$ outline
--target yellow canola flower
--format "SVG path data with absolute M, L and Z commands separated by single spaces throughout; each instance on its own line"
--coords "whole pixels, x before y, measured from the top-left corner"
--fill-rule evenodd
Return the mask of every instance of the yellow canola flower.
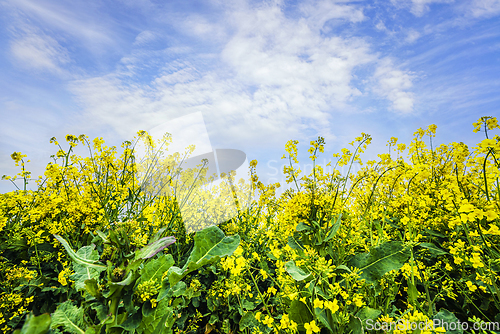
M 315 320 L 313 320 L 309 323 L 305 323 L 304 326 L 305 330 L 306 328 L 306 334 L 319 333 L 320 331 L 320 329 L 316 324 Z
M 324 302 L 320 300 L 317 297 L 314 301 L 314 308 L 323 308 Z
M 332 313 L 338 312 L 339 308 L 337 299 L 332 300 L 334 301 L 325 301 L 324 306 L 325 304 L 325 308 L 329 309 Z
M 266 325 L 270 328 L 272 328 L 272 323 L 273 325 L 274 320 L 271 316 L 270 318 L 269 315 L 266 315 L 265 320 L 262 321 L 262 323 Z
M 472 283 L 471 281 L 467 281 L 466 284 L 467 286 L 471 292 L 475 292 L 477 290 L 477 286 Z

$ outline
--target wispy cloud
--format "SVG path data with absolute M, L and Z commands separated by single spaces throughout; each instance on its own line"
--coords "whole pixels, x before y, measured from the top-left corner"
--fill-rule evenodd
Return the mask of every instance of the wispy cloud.
M 186 1 L 120 0 L 119 5 L 103 2 L 48 0 L 0 0 L 0 26 L 3 30 L 0 40 L 4 62 L 0 62 L 0 109 L 9 114 L 8 125 L 0 124 L 0 161 L 5 161 L 14 149 L 32 155 L 41 151 L 32 138 L 45 142 L 52 136 L 63 136 L 67 133 L 97 135 L 114 140 L 131 139 L 139 128 L 146 130 L 184 115 L 202 111 L 213 147 L 228 147 L 260 153 L 280 150 L 288 139 L 297 139 L 307 142 L 321 134 L 328 142 L 343 145 L 362 131 L 383 137 L 394 130 L 400 134 L 431 123 L 466 124 L 456 121 L 456 115 L 477 118 L 479 113 L 491 114 L 498 109 L 500 82 L 496 79 L 500 24 L 492 18 L 500 14 L 500 0 L 398 0 L 384 1 L 312 0 L 286 1 L 282 0 Z
M 63 70 L 60 66 L 67 64 L 70 60 L 67 49 L 61 46 L 56 40 L 49 36 L 32 32 L 29 32 L 18 38 L 12 41 L 10 45 L 10 51 L 15 60 L 18 65 L 31 70 L 39 70 L 52 72 L 56 74 L 62 74 Z
M 487 18 L 495 16 L 500 14 L 500 0 L 472 0 L 468 7 L 468 11 L 472 16 L 477 18 L 481 17 L 485 17 Z
M 413 111 L 414 99 L 414 94 L 408 91 L 412 86 L 412 75 L 409 73 L 395 68 L 392 61 L 389 59 L 383 59 L 377 68 L 374 76 L 377 81 L 377 85 L 373 88 L 374 92 L 386 98 L 391 101 L 393 110 L 402 113 L 409 113 Z
M 452 3 L 456 0 L 391 0 L 392 3 L 399 6 L 406 7 L 410 8 L 410 10 L 415 16 L 420 17 L 429 11 L 432 4 L 447 3 Z
M 305 136 L 308 129 L 322 132 L 325 137 L 335 138 L 329 125 L 333 112 L 349 108 L 353 99 L 369 92 L 361 81 L 355 83 L 355 70 L 363 68 L 377 67 L 375 78 L 383 84 L 377 93 L 390 101 L 395 112 L 412 112 L 413 96 L 405 90 L 411 89 L 411 77 L 394 67 L 392 62 L 379 59 L 369 44 L 360 38 L 325 35 L 321 28 L 331 19 L 357 22 L 364 19 L 362 12 L 357 6 L 321 2 L 315 7 L 311 3 L 301 6 L 299 12 L 304 14 L 297 17 L 285 15 L 279 4 L 266 4 L 223 7 L 225 23 L 215 23 L 208 19 L 197 19 L 203 27 L 192 28 L 193 34 L 203 34 L 205 30 L 225 37 L 219 53 L 200 55 L 188 61 L 174 61 L 167 65 L 162 66 L 157 77 L 141 84 L 131 83 L 126 73 L 116 73 L 101 77 L 78 81 L 72 85 L 72 90 L 92 118 L 112 124 L 123 135 L 132 133 L 139 124 L 146 126 L 191 112 L 202 111 L 219 140 L 260 145 L 269 141 L 282 141 L 286 138 Z M 143 61 L 139 53 L 126 58 L 126 63 L 132 68 Z M 193 17 L 189 16 L 185 22 L 192 22 Z
M 42 0 L 38 1 L 26 0 L 5 0 L 6 9 L 12 13 L 12 26 L 25 25 L 35 26 L 38 25 L 43 26 L 47 31 L 51 30 L 57 32 L 61 38 L 70 37 L 78 40 L 90 51 L 98 53 L 103 51 L 103 48 L 107 49 L 118 45 L 116 35 L 108 22 L 112 21 L 106 13 L 85 2 L 76 1 L 71 3 L 60 3 L 53 1 Z M 115 37 L 110 37 L 113 33 Z
M 410 29 L 407 34 L 407 35 L 405 39 L 406 42 L 411 44 L 412 43 L 419 39 L 421 36 L 421 34 L 417 31 L 413 29 Z

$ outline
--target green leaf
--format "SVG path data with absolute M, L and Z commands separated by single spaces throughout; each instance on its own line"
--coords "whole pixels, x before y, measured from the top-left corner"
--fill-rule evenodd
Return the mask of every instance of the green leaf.
M 196 233 L 194 240 L 194 247 L 183 269 L 173 266 L 169 269 L 168 278 L 171 286 L 173 286 L 189 273 L 205 265 L 215 261 L 222 257 L 232 255 L 233 253 L 239 245 L 240 239 L 239 235 L 231 236 L 225 236 L 224 232 L 216 226 L 211 226 Z
M 433 236 L 445 239 L 445 238 L 449 238 L 447 236 L 439 232 L 433 230 L 425 229 L 422 233 L 424 234 Z
M 374 320 L 375 320 L 379 317 L 382 312 L 381 310 L 375 309 L 366 306 L 362 308 L 356 315 L 358 317 L 364 322 L 369 319 Z
M 75 286 L 77 291 L 86 290 L 85 281 L 95 279 L 96 281 L 99 277 L 100 272 L 106 269 L 106 267 L 100 267 L 96 268 L 88 265 L 83 265 L 78 262 L 74 262 L 73 266 L 75 273 L 69 277 L 75 281 Z M 94 249 L 95 245 L 85 246 L 79 249 L 76 254 L 79 258 L 87 262 L 96 262 L 99 258 L 98 252 Z
M 149 334 L 158 333 L 171 333 L 171 326 L 175 320 L 173 310 L 168 306 L 169 300 L 165 299 L 158 302 L 157 306 L 153 310 L 147 317 L 143 317 L 141 322 L 139 326 L 136 330 L 137 333 Z M 168 323 L 168 327 L 164 326 L 167 321 Z
M 443 327 L 446 329 L 446 333 L 455 334 L 462 334 L 463 332 L 462 327 L 457 325 L 459 323 L 459 319 L 451 312 L 445 309 L 441 309 L 434 317 L 433 321 L 434 325 L 434 328 Z M 454 325 L 458 326 L 454 326 L 455 330 L 450 330 L 452 329 L 448 328 Z
M 73 250 L 66 240 L 61 237 L 58 235 L 54 235 L 55 238 L 61 243 L 68 253 L 68 254 L 72 259 L 75 262 L 81 265 L 90 267 L 96 269 L 102 269 L 103 271 L 107 267 L 101 264 L 97 261 L 84 258 L 83 258 L 73 251 Z M 88 247 L 90 246 L 85 246 Z
M 35 317 L 33 313 L 31 313 L 26 316 L 25 322 L 19 333 L 22 334 L 43 334 L 47 332 L 50 328 L 51 318 L 48 313 L 42 314 Z
M 104 243 L 109 243 L 109 241 L 106 236 L 102 231 L 96 230 L 96 232 L 100 238 L 101 238 Z
M 435 256 L 445 255 L 448 254 L 447 252 L 435 245 L 431 243 L 421 243 L 420 246 L 429 250 L 430 253 Z
M 356 267 L 362 271 L 361 278 L 370 283 L 374 283 L 383 276 L 383 275 L 392 270 L 399 270 L 409 258 L 410 254 L 409 250 L 404 248 L 401 242 L 395 241 L 391 241 L 374 248 L 368 253 L 356 254 L 349 262 L 349 266 Z
M 350 329 L 353 334 L 363 334 L 364 332 L 363 326 L 361 320 L 357 317 L 351 315 L 351 316 L 350 320 L 348 324 L 348 328 Z
M 327 312 L 331 312 L 325 309 L 317 308 L 315 308 L 315 314 L 316 316 L 323 325 L 332 333 L 334 332 L 328 319 Z
M 153 259 L 147 262 L 143 269 L 141 269 L 140 274 L 141 275 L 138 281 L 138 284 L 147 281 L 151 280 L 161 282 L 164 273 L 167 272 L 174 263 L 174 260 L 171 254 L 165 256 L 161 256 L 156 259 Z
M 343 265 L 341 265 L 337 266 L 334 270 L 334 272 L 340 271 L 341 270 L 346 271 L 350 273 L 351 272 L 351 268 L 350 270 L 347 266 Z
M 309 231 L 314 229 L 310 226 L 302 222 L 300 222 L 296 227 L 296 231 L 300 232 L 303 231 Z
M 313 316 L 306 305 L 300 301 L 296 300 L 293 300 L 288 311 L 289 316 L 290 320 L 292 320 L 297 323 L 300 330 L 304 330 L 304 323 L 308 323 L 313 320 Z
M 246 312 L 241 318 L 239 322 L 239 328 L 241 332 L 246 328 L 250 327 L 251 328 L 255 327 L 259 327 L 259 323 L 255 317 L 253 312 Z
M 184 281 L 179 281 L 176 285 L 172 287 L 171 291 L 173 296 L 176 297 L 182 296 L 184 292 L 185 292 L 187 287 Z
M 342 213 L 340 213 L 336 221 L 332 226 L 327 235 L 324 241 L 327 242 L 333 238 L 337 233 L 340 228 L 341 224 L 341 221 Z M 332 218 L 332 223 L 334 219 L 335 218 Z
M 98 320 L 102 322 L 103 321 L 108 317 L 107 311 L 107 307 L 101 303 L 99 302 L 95 302 L 91 304 L 90 303 L 90 308 L 94 310 L 96 313 Z
M 100 294 L 97 282 L 95 279 L 90 279 L 85 281 L 84 280 L 84 285 L 85 289 L 91 296 L 96 297 Z
M 415 285 L 408 279 L 407 286 L 408 284 L 408 291 L 407 289 L 408 296 L 411 302 L 412 302 L 416 301 L 419 295 L 418 291 Z
M 242 303 L 242 306 L 244 310 L 254 310 L 256 306 L 254 303 L 249 301 L 245 299 Z
M 84 327 L 84 312 L 83 308 L 79 308 L 72 305 L 71 301 L 66 301 L 58 306 L 56 310 L 52 315 L 52 319 L 51 328 L 55 329 L 61 326 L 67 331 L 73 334 L 83 334 L 86 332 L 80 327 Z
M 301 241 L 296 238 L 293 236 L 289 236 L 288 239 L 288 244 L 292 249 L 299 250 L 300 254 L 301 252 L 302 254 L 305 249 Z
M 293 260 L 291 260 L 286 263 L 285 264 L 285 269 L 296 281 L 300 281 L 305 279 L 311 275 L 310 273 L 306 273 L 305 271 L 300 268 L 296 266 Z
M 122 324 L 115 326 L 111 327 L 114 328 L 121 328 L 128 331 L 132 331 L 136 329 L 140 324 L 142 320 L 142 313 L 140 312 L 136 312 L 131 316 L 126 319 Z
M 176 242 L 176 241 L 175 237 L 171 236 L 167 237 L 165 237 L 151 243 L 141 249 L 136 251 L 135 256 L 135 260 L 142 259 L 147 259 L 152 257 L 161 251 L 165 248 L 171 245 Z

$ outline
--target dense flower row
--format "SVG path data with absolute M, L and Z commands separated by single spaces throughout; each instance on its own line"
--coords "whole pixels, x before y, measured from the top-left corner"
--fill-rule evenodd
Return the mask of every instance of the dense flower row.
M 356 174 L 341 175 L 337 168 L 362 162 L 360 156 L 372 139 L 364 133 L 338 154 L 333 172 L 327 173 L 315 164 L 319 154 L 324 152 L 325 141 L 321 137 L 311 143 L 309 153 L 314 167 L 311 174 L 302 176 L 298 168 L 298 141 L 288 141 L 284 158 L 290 163 L 283 169 L 292 188 L 277 197 L 278 184 L 264 185 L 255 173 L 256 161 L 250 162 L 251 184 L 241 182 L 217 190 L 243 198 L 256 198 L 248 206 L 238 209 L 237 216 L 218 225 L 226 235 L 240 237 L 237 249 L 179 279 L 166 269 L 155 276 L 139 278 L 119 308 L 124 315 L 114 321 L 114 332 L 153 333 L 159 324 L 165 324 L 164 333 L 338 333 L 359 332 L 370 323 L 413 322 L 432 323 L 433 318 L 447 321 L 500 322 L 500 186 L 500 136 L 490 137 L 490 133 L 499 127 L 495 118 L 483 117 L 474 124 L 474 132 L 483 131 L 487 138 L 471 149 L 461 142 L 434 147 L 435 125 L 417 131 L 408 147 L 392 137 L 388 144 L 390 153 L 379 154 L 380 161 L 370 161 Z M 90 143 L 87 137 L 68 135 L 66 152 L 53 137 L 60 149 L 38 183 L 38 191 L 25 191 L 29 176 L 22 153 L 15 152 L 11 157 L 22 170 L 16 177 L 23 180 L 25 189 L 0 195 L 0 311 L 0 328 L 4 333 L 21 326 L 30 311 L 35 315 L 73 310 L 82 329 L 106 323 L 105 311 L 90 302 L 114 296 L 105 289 L 106 278 L 111 282 L 126 281 L 130 255 L 165 235 L 175 236 L 176 243 L 149 260 L 156 266 L 168 262 L 167 257 L 179 265 L 190 262 L 197 235 L 186 230 L 173 183 L 169 183 L 170 191 L 156 193 L 140 184 L 140 175 L 148 172 L 134 158 L 135 143 L 125 142 L 119 159 L 115 148 L 105 147 L 101 137 Z M 80 277 L 78 266 L 54 235 L 59 235 L 75 248 L 89 253 L 92 243 L 93 260 L 108 264 L 108 272 L 94 273 L 95 286 Z M 194 172 L 177 175 L 173 165 L 184 157 L 166 157 L 160 164 L 166 180 L 173 181 L 176 176 L 185 184 L 207 180 Z M 208 206 L 188 219 L 206 221 L 197 214 L 221 215 L 222 202 L 208 201 L 211 195 L 208 191 L 191 204 Z M 147 163 L 153 163 L 155 143 L 144 131 L 140 135 L 150 153 Z M 91 156 L 84 159 L 71 153 L 78 143 L 88 145 Z M 61 331 L 63 327 L 52 316 L 52 332 Z M 434 328 L 421 333 L 443 332 L 444 328 Z M 393 333 L 411 333 L 415 331 L 395 329 Z M 133 321 L 138 309 L 142 320 Z

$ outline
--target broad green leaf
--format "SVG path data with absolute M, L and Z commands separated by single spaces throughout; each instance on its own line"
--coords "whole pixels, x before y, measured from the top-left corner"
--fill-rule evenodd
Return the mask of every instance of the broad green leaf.
M 163 274 L 168 271 L 173 264 L 174 264 L 174 260 L 171 254 L 164 256 L 160 256 L 159 258 L 148 261 L 144 267 L 140 272 L 140 277 L 138 281 L 138 285 L 139 284 L 146 281 L 153 280 L 160 282 L 162 281 Z
M 288 239 L 288 245 L 293 249 L 298 250 L 302 252 L 306 249 L 304 247 L 302 243 L 302 242 L 293 236 L 289 236 Z
M 169 300 L 165 299 L 158 302 L 157 306 L 154 308 L 154 312 L 152 312 L 146 317 L 143 316 L 142 320 L 140 324 L 136 329 L 136 332 L 140 334 L 151 334 L 158 330 L 156 333 L 167 333 L 167 329 L 164 325 L 171 314 L 173 319 L 173 313 L 172 309 L 168 306 Z M 141 313 L 141 310 L 137 311 Z
M 303 231 L 309 231 L 314 229 L 310 226 L 302 222 L 300 222 L 296 227 L 296 231 L 300 232 Z
M 42 314 L 35 317 L 33 313 L 29 313 L 26 317 L 25 323 L 19 332 L 21 334 L 42 334 L 47 333 L 50 327 L 51 319 L 49 313 Z
M 174 297 L 178 297 L 182 295 L 186 290 L 187 286 L 186 286 L 185 282 L 179 281 L 171 290 L 172 294 Z
M 304 330 L 304 323 L 309 323 L 313 318 L 313 316 L 306 305 L 300 301 L 296 300 L 293 300 L 289 308 L 288 313 L 290 320 L 292 320 L 297 323 L 300 330 Z
M 300 268 L 296 266 L 293 260 L 291 260 L 286 263 L 285 264 L 285 269 L 296 281 L 300 281 L 305 279 L 310 276 L 310 273 L 306 273 L 305 271 Z
M 447 237 L 447 236 L 439 232 L 432 230 L 426 229 L 421 233 L 425 234 L 441 238 L 446 239 Z
M 135 258 L 136 260 L 143 259 L 147 259 L 152 257 L 161 251 L 165 248 L 171 245 L 176 241 L 175 237 L 171 236 L 167 237 L 165 237 L 151 243 L 147 245 L 143 248 L 139 250 L 136 251 Z
M 348 327 L 351 331 L 351 333 L 356 334 L 363 334 L 364 332 L 363 326 L 361 320 L 357 317 L 351 315 L 350 320 L 348 324 Z
M 334 271 L 338 271 L 342 270 L 346 271 L 350 273 L 351 272 L 351 268 L 350 270 L 347 266 L 343 265 L 341 265 L 337 266 L 334 270 Z
M 225 256 L 230 256 L 236 249 L 239 245 L 240 241 L 239 235 L 231 236 L 225 236 L 224 232 L 216 226 L 211 226 L 196 233 L 194 240 L 194 247 L 185 265 L 182 269 L 173 266 L 169 269 L 168 278 L 171 286 L 173 286 L 189 273 L 207 264 L 215 261 Z
M 239 330 L 242 332 L 245 328 L 249 327 L 251 328 L 255 327 L 259 327 L 259 322 L 255 317 L 253 312 L 246 312 L 241 318 L 239 322 Z
M 106 267 L 95 260 L 91 260 L 84 258 L 80 257 L 77 253 L 75 253 L 67 241 L 58 235 L 54 235 L 54 236 L 63 246 L 68 253 L 68 254 L 72 259 L 75 262 L 81 265 L 88 266 L 92 268 L 99 269 L 106 269 Z
M 114 328 L 121 328 L 128 331 L 132 331 L 136 329 L 140 324 L 142 320 L 142 313 L 140 312 L 136 312 L 131 316 L 126 319 L 122 324 L 115 326 L 111 327 Z
M 240 241 L 239 235 L 231 236 L 225 236 L 222 230 L 216 226 L 212 226 L 201 231 L 197 232 L 194 238 L 194 247 L 183 269 L 196 269 L 214 260 L 221 258 L 219 257 L 230 256 L 234 252 L 239 245 Z
M 328 313 L 326 312 L 331 312 L 327 310 L 327 309 L 315 308 L 315 314 L 316 316 L 323 325 L 328 329 L 330 333 L 333 333 L 333 330 L 331 326 L 330 322 L 328 318 Z
M 108 317 L 107 311 L 107 307 L 101 303 L 97 301 L 90 304 L 90 308 L 95 311 L 97 316 L 98 320 L 102 322 L 103 321 Z
M 253 302 L 247 301 L 249 300 L 244 299 L 242 303 L 242 305 L 243 309 L 248 310 L 254 310 L 256 306 Z
M 75 286 L 78 291 L 85 290 L 85 281 L 95 279 L 96 281 L 99 277 L 100 272 L 106 269 L 105 267 L 100 267 L 96 268 L 88 265 L 83 265 L 78 262 L 74 262 L 73 266 L 75 273 L 69 277 L 75 281 Z M 85 246 L 79 249 L 76 254 L 77 256 L 85 261 L 90 262 L 96 262 L 99 258 L 98 252 L 94 249 L 95 245 Z
M 66 301 L 58 306 L 56 310 L 52 315 L 51 329 L 53 329 L 63 326 L 64 330 L 69 332 L 73 334 L 83 334 L 86 332 L 81 328 L 84 327 L 84 312 L 83 308 L 79 308 L 72 305 L 71 301 Z
M 401 242 L 395 241 L 391 241 L 374 248 L 368 253 L 356 254 L 349 262 L 349 267 L 357 267 L 362 271 L 361 278 L 370 283 L 374 283 L 389 271 L 395 270 L 399 270 L 408 259 L 410 255 L 409 250 L 404 248 Z
M 172 266 L 169 270 L 167 276 L 168 274 L 168 279 L 170 286 L 175 286 L 187 273 L 184 272 L 181 268 L 174 266 Z
M 99 290 L 97 282 L 95 279 L 91 279 L 84 281 L 84 285 L 85 289 L 91 296 L 96 297 L 99 295 Z
M 462 326 L 458 326 L 459 320 L 453 313 L 445 309 L 441 309 L 433 318 L 434 328 L 443 327 L 447 329 L 446 333 L 455 334 L 462 334 L 463 330 Z M 454 329 L 449 328 L 451 324 L 456 325 Z M 446 328 L 446 325 L 448 325 L 448 328 Z
M 369 319 L 374 320 L 375 320 L 379 317 L 382 312 L 381 310 L 375 309 L 366 306 L 362 308 L 356 315 L 358 317 L 364 322 Z

